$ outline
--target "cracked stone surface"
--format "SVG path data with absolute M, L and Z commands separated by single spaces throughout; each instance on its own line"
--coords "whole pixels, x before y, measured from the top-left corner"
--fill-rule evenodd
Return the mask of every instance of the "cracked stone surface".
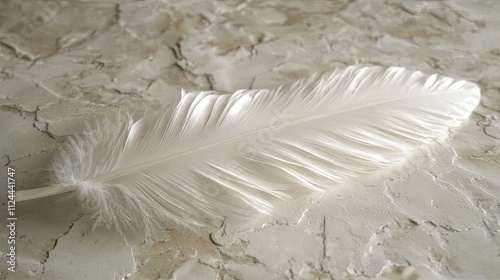
M 430 73 L 435 72 L 479 83 L 482 91 L 481 103 L 465 126 L 454 132 L 453 138 L 422 148 L 401 165 L 346 185 L 336 186 L 328 193 L 311 197 L 284 207 L 271 216 L 246 221 L 224 220 L 220 228 L 207 227 L 193 233 L 172 227 L 164 240 L 127 239 L 115 232 L 101 227 L 94 228 L 88 212 L 74 196 L 61 196 L 19 203 L 17 207 L 18 225 L 17 233 L 18 263 L 16 274 L 6 271 L 6 244 L 0 242 L 0 279 L 127 279 L 132 280 L 167 279 L 499 279 L 500 267 L 500 70 L 499 2 L 494 0 L 405 1 L 401 0 L 279 0 L 160 0 L 126 1 L 117 0 L 31 1 L 0 0 L 0 162 L 5 170 L 0 179 L 5 183 L 8 166 L 15 168 L 18 190 L 41 187 L 48 183 L 48 165 L 55 150 L 66 136 L 78 131 L 86 120 L 120 110 L 147 111 L 179 99 L 181 89 L 230 92 L 243 88 L 269 88 L 320 71 L 353 64 L 402 66 Z M 6 192 L 0 192 L 1 206 L 5 208 Z M 5 227 L 0 227 L 2 241 L 7 235 Z

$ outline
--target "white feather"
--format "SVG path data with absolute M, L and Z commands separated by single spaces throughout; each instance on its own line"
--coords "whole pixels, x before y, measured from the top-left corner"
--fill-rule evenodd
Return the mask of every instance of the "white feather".
M 256 211 L 267 213 L 271 211 L 276 200 L 300 197 L 310 191 L 321 191 L 353 178 L 400 162 L 410 151 L 436 137 L 446 136 L 450 127 L 456 127 L 468 118 L 479 101 L 480 89 L 473 83 L 396 68 L 366 67 L 354 67 L 318 75 L 272 90 L 241 90 L 231 94 L 219 95 L 212 92 L 185 93 L 179 103 L 148 115 L 134 122 L 129 116 L 116 121 L 105 119 L 94 129 L 72 138 L 56 159 L 54 168 L 56 173 L 58 188 L 76 187 L 80 196 L 95 213 L 98 221 L 109 225 L 150 229 L 163 223 L 174 223 L 186 226 L 203 225 L 211 219 L 231 215 L 249 216 Z

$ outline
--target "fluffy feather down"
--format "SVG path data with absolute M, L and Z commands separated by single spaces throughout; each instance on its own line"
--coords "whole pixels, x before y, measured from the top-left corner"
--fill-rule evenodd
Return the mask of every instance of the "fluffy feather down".
M 402 68 L 354 67 L 313 76 L 272 90 L 241 90 L 234 93 L 221 95 L 214 92 L 184 93 L 179 103 L 147 115 L 135 121 L 129 116 L 103 120 L 94 128 L 72 138 L 55 161 L 56 178 L 61 186 L 76 186 L 80 196 L 95 213 L 98 222 L 120 227 L 131 227 L 149 230 L 165 222 L 191 227 L 203 225 L 210 219 L 231 215 L 249 216 L 256 211 L 267 213 L 273 209 L 273 201 L 298 197 L 311 190 L 320 191 L 358 176 L 398 163 L 413 149 L 431 139 L 447 135 L 448 128 L 457 126 L 467 119 L 479 101 L 480 91 L 475 84 L 449 78 L 409 71 Z

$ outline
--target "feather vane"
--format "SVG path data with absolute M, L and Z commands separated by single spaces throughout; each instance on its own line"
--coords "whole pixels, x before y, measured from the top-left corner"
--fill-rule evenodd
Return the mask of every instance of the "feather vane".
M 410 71 L 402 68 L 362 67 L 352 66 L 347 69 L 315 74 L 308 78 L 271 90 L 241 90 L 231 94 L 218 94 L 214 92 L 184 92 L 180 102 L 147 115 L 135 121 L 128 116 L 115 120 L 105 119 L 93 129 L 88 129 L 80 136 L 73 137 L 55 160 L 56 183 L 63 188 L 76 186 L 79 195 L 96 214 L 97 221 L 110 225 L 150 229 L 167 222 L 190 227 L 203 225 L 211 219 L 231 215 L 248 216 L 255 212 L 269 213 L 273 209 L 274 201 L 300 197 L 311 191 L 322 191 L 361 175 L 401 162 L 410 151 L 434 138 L 447 136 L 449 128 L 458 126 L 468 118 L 480 99 L 480 90 L 475 84 L 450 78 Z

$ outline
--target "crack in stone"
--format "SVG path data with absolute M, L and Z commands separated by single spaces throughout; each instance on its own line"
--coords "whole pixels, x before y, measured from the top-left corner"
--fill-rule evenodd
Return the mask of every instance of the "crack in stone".
M 293 270 L 294 264 L 292 260 L 290 258 L 288 261 L 289 266 L 290 266 L 287 272 L 288 272 L 289 275 L 286 276 L 291 280 L 295 280 L 296 278 L 295 279 L 295 274 Z
M 37 123 L 33 122 L 33 127 L 35 128 L 39 131 L 46 134 L 51 138 L 54 139 L 59 136 L 57 136 L 55 135 L 49 131 L 49 123 L 45 122 L 40 122 L 46 126 L 44 128 L 40 128 L 35 124 Z
M 178 61 L 172 65 L 182 71 L 184 75 L 187 79 L 191 80 L 186 74 L 186 73 L 194 77 L 202 77 L 205 79 L 209 86 L 208 90 L 217 90 L 215 86 L 216 81 L 215 80 L 214 76 L 211 74 L 196 74 L 190 70 L 189 69 L 189 62 L 186 56 L 184 55 L 182 50 L 181 39 L 174 44 L 175 47 L 171 46 L 167 47 L 173 52 L 174 56 Z M 184 66 L 180 64 L 180 61 L 184 61 Z
M 254 76 L 254 78 L 253 76 L 249 86 L 248 85 L 248 89 L 253 89 L 254 84 L 256 80 L 257 76 Z
M 215 80 L 213 76 L 214 75 L 209 74 L 205 74 L 203 75 L 207 78 L 206 79 L 209 84 L 209 89 L 211 90 L 215 90 L 215 85 L 214 87 Z
M 495 139 L 500 140 L 500 137 L 498 137 L 489 133 L 487 130 L 487 128 L 491 125 L 486 125 L 488 126 L 485 126 L 482 130 L 484 134 L 490 137 Z
M 3 42 L 5 41 L 0 41 L 0 46 L 3 46 L 10 50 L 16 55 L 15 57 L 19 59 L 25 60 L 29 62 L 32 62 L 36 60 L 37 58 L 33 56 L 26 52 L 24 52 L 16 48 L 16 47 L 9 43 Z
M 157 82 L 158 78 L 153 78 L 155 79 L 150 80 L 147 85 L 144 91 L 150 90 L 149 89 L 150 87 Z
M 440 59 L 430 56 L 429 56 L 425 62 L 431 67 L 436 70 L 439 71 L 443 71 L 445 70 L 441 65 Z
M 477 20 L 467 17 L 467 14 L 462 13 L 458 10 L 454 8 L 447 3 L 443 1 L 442 4 L 445 7 L 449 9 L 449 11 L 456 15 L 459 19 L 472 23 L 477 27 L 484 27 L 485 25 L 485 23 L 483 21 Z
M 117 3 L 114 7 L 114 12 L 115 12 L 113 16 L 114 22 L 114 23 L 118 23 L 118 25 L 121 19 L 121 8 L 120 3 Z
M 197 263 L 211 268 L 217 272 L 217 279 L 226 279 L 226 275 L 236 280 L 244 280 L 241 275 L 237 272 L 227 268 L 222 264 L 221 263 L 213 264 L 204 262 L 200 259 L 198 258 Z
M 385 2 L 386 5 L 390 7 L 393 7 L 402 11 L 413 16 L 417 15 L 417 13 L 411 10 L 406 7 L 401 3 L 393 3 Z
M 483 225 L 482 228 L 483 226 L 486 230 L 491 240 L 497 244 L 497 246 L 500 246 L 500 242 L 498 240 L 497 242 L 495 237 L 496 237 L 500 230 L 498 229 L 495 230 L 491 225 L 490 227 L 490 223 L 487 223 L 487 221 L 483 219 L 482 221 Z M 493 220 L 491 224 L 496 225 L 498 225 L 498 222 Z M 500 257 L 500 252 L 499 255 Z
M 435 229 L 441 228 L 442 229 L 448 232 L 456 233 L 465 232 L 474 229 L 479 227 L 474 227 L 466 228 L 462 230 L 457 229 L 447 224 L 443 223 L 436 224 L 436 223 L 430 220 L 425 220 L 421 222 L 418 222 L 410 218 L 407 218 L 410 223 L 414 226 L 417 227 L 422 226 L 427 224 L 431 226 Z
M 448 26 L 453 28 L 454 25 L 449 22 L 447 18 L 443 17 L 443 15 L 435 11 L 431 10 L 427 12 L 431 17 L 444 24 Z
M 34 111 L 27 110 L 21 107 L 17 104 L 4 104 L 0 105 L 0 111 L 15 111 L 19 113 L 23 119 L 24 121 L 28 116 L 32 116 L 34 114 L 36 114 L 36 110 Z
M 222 223 L 220 227 L 215 231 L 210 233 L 209 235 L 209 239 L 214 245 L 219 246 L 224 246 L 224 244 L 222 244 L 216 241 L 214 235 L 220 232 L 220 236 L 223 237 L 228 234 L 226 232 L 227 226 L 226 222 L 227 220 L 226 216 L 222 221 Z
M 323 249 L 322 256 L 323 260 L 326 259 L 327 255 L 326 245 L 327 241 L 326 242 L 327 237 L 326 232 L 326 216 L 323 216 L 322 231 L 321 238 L 322 236 L 322 243 Z
M 43 274 L 45 270 L 45 264 L 48 260 L 50 256 L 50 252 L 54 250 L 56 247 L 58 243 L 59 239 L 69 234 L 69 233 L 74 226 L 76 222 L 84 216 L 87 214 L 80 213 L 76 219 L 72 220 L 70 225 L 66 231 L 65 231 L 57 237 L 54 241 L 52 248 L 47 251 L 46 252 L 46 257 L 40 262 L 42 265 L 42 271 L 41 273 Z
M 313 279 L 328 279 L 332 280 L 334 279 L 332 273 L 324 268 L 323 264 L 320 261 L 319 266 L 319 268 L 310 263 L 305 264 L 312 270 L 310 272 L 316 277 Z M 362 272 L 360 273 L 364 275 L 364 273 Z M 327 277 L 329 278 L 324 278 Z
M 267 268 L 265 264 L 257 258 L 253 256 L 249 255 L 232 255 L 225 252 L 219 250 L 218 252 L 221 257 L 222 261 L 226 263 L 231 263 L 249 265 L 259 265 L 265 267 L 263 268 Z
M 58 137 L 60 136 L 58 136 L 53 134 L 49 129 L 49 123 L 47 122 L 40 121 L 38 118 L 38 113 L 40 109 L 38 105 L 34 113 L 35 114 L 34 118 L 33 127 L 37 129 L 39 131 L 46 134 L 51 138 L 54 139 Z M 39 128 L 36 123 L 37 122 L 44 124 L 46 126 L 43 128 Z
M 7 163 L 3 165 L 5 166 L 4 167 L 8 166 L 11 162 L 10 156 L 6 155 L 4 155 L 0 158 L 6 158 L 7 159 Z
M 37 150 L 37 151 L 33 153 L 29 153 L 21 157 L 14 159 L 10 159 L 10 162 L 14 162 L 34 156 L 44 153 L 48 153 L 54 151 L 52 150 Z
M 175 46 L 168 46 L 168 47 L 172 52 L 177 60 L 181 60 L 185 59 L 185 58 L 182 52 L 181 47 L 181 40 L 183 39 L 179 39 L 174 45 Z M 187 64 L 187 61 L 186 62 Z
M 392 223 L 385 224 L 381 226 L 379 230 L 374 233 L 377 237 L 382 239 L 376 243 L 382 247 L 387 238 L 391 239 L 391 235 L 384 234 L 384 232 L 398 229 L 402 229 L 406 231 L 423 226 L 427 225 L 431 227 L 435 232 L 435 240 L 439 242 L 448 242 L 448 239 L 451 233 L 456 234 L 480 228 L 487 228 L 485 221 L 483 219 L 483 225 L 466 228 L 462 230 L 455 229 L 449 225 L 442 223 L 437 223 L 431 220 L 424 220 L 419 222 L 409 217 L 403 218 L 409 223 L 400 222 L 392 216 L 391 217 L 395 222 L 394 226 L 391 226 Z M 407 266 L 411 266 L 411 262 L 404 257 L 401 261 L 407 262 Z M 435 262 L 429 258 L 428 259 L 429 262 Z M 421 228 L 418 230 L 425 230 L 425 228 Z M 371 277 L 370 275 L 366 275 L 364 276 Z M 365 272 L 361 271 L 362 275 Z M 370 239 L 369 243 L 373 241 Z M 359 271 L 354 271 L 357 273 Z
M 435 183 L 444 188 L 448 190 L 452 190 L 465 197 L 465 198 L 471 205 L 473 207 L 484 212 L 484 208 L 482 207 L 480 203 L 478 203 L 477 198 L 473 198 L 477 193 L 472 192 L 472 196 L 467 195 L 467 192 L 469 192 L 472 190 L 466 190 L 464 186 L 460 183 L 462 187 L 461 189 L 453 184 L 450 183 L 442 180 L 439 177 L 439 175 L 432 171 L 427 172 L 432 178 Z M 460 230 L 452 228 L 448 225 L 444 224 L 441 224 L 438 226 L 449 231 L 456 232 L 460 232 L 464 230 Z
M 188 70 L 187 67 L 187 59 L 186 61 L 186 68 L 185 68 L 179 64 L 179 61 L 174 64 L 173 63 L 173 67 L 179 69 L 183 74 L 185 78 L 192 82 L 199 83 L 190 77 L 200 78 L 200 77 L 205 79 L 208 84 L 208 89 L 211 90 L 216 90 L 214 84 L 215 82 L 212 74 L 201 74 L 201 75 L 193 73 L 193 72 Z

